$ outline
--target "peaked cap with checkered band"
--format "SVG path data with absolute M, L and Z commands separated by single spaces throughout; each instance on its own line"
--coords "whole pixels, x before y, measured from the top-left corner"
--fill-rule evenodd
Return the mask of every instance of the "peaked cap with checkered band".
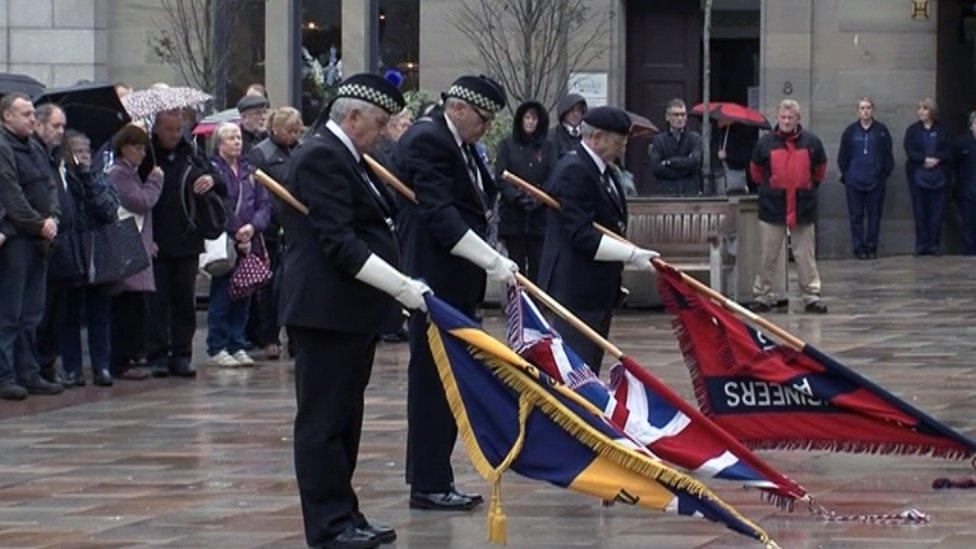
M 391 115 L 401 112 L 406 104 L 401 92 L 393 83 L 380 76 L 367 73 L 359 73 L 348 78 L 339 84 L 335 98 L 353 98 L 363 100 L 379 107 Z
M 497 82 L 484 75 L 473 76 L 466 75 L 458 78 L 443 95 L 443 98 L 455 97 L 484 110 L 494 113 L 501 111 L 506 105 L 507 100 L 505 91 Z

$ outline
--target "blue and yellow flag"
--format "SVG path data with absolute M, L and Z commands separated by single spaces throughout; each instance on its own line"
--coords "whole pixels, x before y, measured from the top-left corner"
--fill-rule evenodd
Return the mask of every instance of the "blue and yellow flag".
M 551 378 L 484 331 L 478 325 L 438 298 L 428 295 L 427 300 L 431 323 L 428 333 L 431 349 L 465 448 L 477 471 L 494 485 L 488 520 L 489 540 L 505 542 L 505 518 L 501 510 L 499 483 L 503 471 L 510 469 L 526 477 L 547 482 L 606 500 L 640 506 L 662 512 L 705 517 L 770 546 L 776 546 L 765 532 L 720 499 L 702 483 L 658 461 L 646 448 L 607 421 L 600 410 L 564 385 Z

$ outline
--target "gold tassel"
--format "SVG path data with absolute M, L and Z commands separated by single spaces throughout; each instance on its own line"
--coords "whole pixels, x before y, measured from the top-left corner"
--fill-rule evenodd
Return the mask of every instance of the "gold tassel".
M 500 476 L 493 484 L 491 500 L 487 519 L 488 541 L 497 544 L 507 544 L 507 518 L 501 506 L 501 498 L 500 489 L 501 479 Z

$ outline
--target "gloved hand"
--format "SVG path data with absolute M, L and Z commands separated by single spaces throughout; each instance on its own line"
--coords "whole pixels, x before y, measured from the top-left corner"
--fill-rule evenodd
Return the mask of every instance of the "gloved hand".
M 650 261 L 654 258 L 660 256 L 657 252 L 637 247 L 633 245 L 603 234 L 594 258 L 596 261 L 617 261 L 629 264 L 639 270 L 646 271 L 654 270 L 654 268 Z
M 375 254 L 371 254 L 355 277 L 358 280 L 376 288 L 390 295 L 407 308 L 412 310 L 417 309 L 426 312 L 426 305 L 423 295 L 431 291 L 429 287 L 422 282 L 412 279 L 401 273 Z
M 510 285 L 515 284 L 515 275 L 518 271 L 518 265 L 496 251 L 476 234 L 472 230 L 468 230 L 451 250 L 450 254 L 467 259 L 486 271 L 490 277 Z

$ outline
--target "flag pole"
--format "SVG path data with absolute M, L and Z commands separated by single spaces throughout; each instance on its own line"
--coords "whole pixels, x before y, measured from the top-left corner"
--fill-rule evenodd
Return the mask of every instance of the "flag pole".
M 659 270 L 670 269 L 680 274 L 683 281 L 693 288 L 696 292 L 709 298 L 721 306 L 759 326 L 798 351 L 802 350 L 805 346 L 805 342 L 776 325 L 747 309 L 703 283 L 672 266 L 659 257 L 652 260 L 652 264 Z M 537 187 L 506 170 L 501 176 L 507 181 L 515 185 L 548 206 L 555 209 L 561 209 L 559 202 Z M 594 227 L 603 234 L 636 246 L 632 242 L 597 223 L 593 222 Z
M 303 214 L 307 215 L 309 212 L 309 208 L 300 202 L 282 185 L 260 169 L 257 169 L 254 174 L 255 179 L 267 188 L 271 192 Z

